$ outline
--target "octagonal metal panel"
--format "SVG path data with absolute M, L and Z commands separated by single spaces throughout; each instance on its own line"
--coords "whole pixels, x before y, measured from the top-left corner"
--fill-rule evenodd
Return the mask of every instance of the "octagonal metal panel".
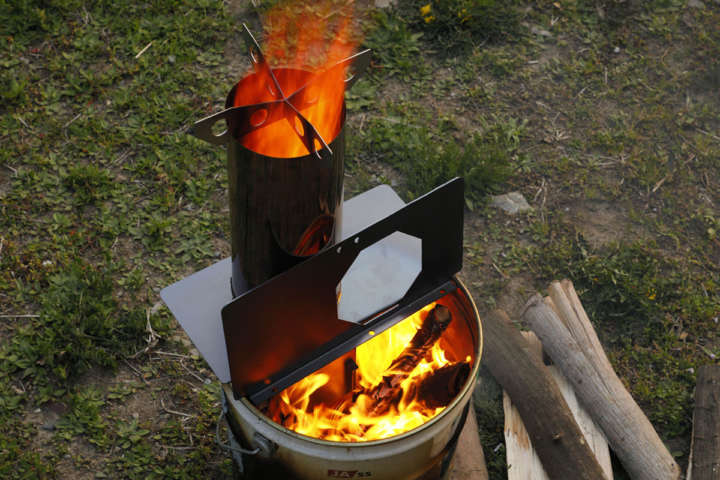
M 338 318 L 353 323 L 360 323 L 371 318 L 376 314 L 395 304 L 405 296 L 422 269 L 422 240 L 401 232 L 395 232 L 361 251 L 344 276 L 341 282 L 341 294 L 338 306 Z

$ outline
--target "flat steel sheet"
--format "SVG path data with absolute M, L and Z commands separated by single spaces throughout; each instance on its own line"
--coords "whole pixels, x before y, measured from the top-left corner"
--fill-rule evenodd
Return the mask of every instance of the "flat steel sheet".
M 163 289 L 159 294 L 216 376 L 223 383 L 229 382 L 231 378 L 226 344 L 223 330 L 221 308 L 232 300 L 230 289 L 231 267 L 231 258 L 226 258 Z M 404 203 L 396 193 L 388 185 L 381 185 L 358 195 L 344 202 L 340 238 L 344 240 L 356 234 L 370 225 L 390 215 L 403 207 Z M 406 257 L 412 253 L 397 250 L 396 255 Z M 393 245 L 396 250 L 402 245 Z
M 222 326 L 221 307 L 232 300 L 230 288 L 231 268 L 231 258 L 226 258 L 179 281 L 165 288 L 160 292 L 160 296 L 220 381 L 224 383 L 231 381 L 226 345 Z

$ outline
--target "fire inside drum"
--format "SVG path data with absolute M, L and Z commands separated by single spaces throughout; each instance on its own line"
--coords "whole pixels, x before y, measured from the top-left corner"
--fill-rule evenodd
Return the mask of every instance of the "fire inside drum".
M 470 355 L 470 371 L 460 391 L 443 410 L 417 427 L 378 440 L 358 441 L 332 441 L 294 432 L 268 417 L 245 397 L 234 399 L 230 384 L 224 386 L 228 412 L 227 418 L 235 438 L 243 448 L 260 451 L 253 455 L 243 455 L 245 473 L 251 478 L 313 479 L 363 474 L 376 480 L 413 480 L 440 477 L 452 455 L 455 442 L 464 422 L 463 413 L 468 406 L 479 367 L 482 348 L 482 333 L 479 315 L 471 297 L 462 283 L 454 278 L 458 288 L 439 299 L 437 303 L 448 307 L 453 319 L 443 333 L 441 345 L 450 345 L 445 357 L 452 361 L 464 360 Z M 322 392 L 324 398 L 313 399 L 313 405 L 339 398 L 352 389 L 346 367 L 348 359 L 356 359 L 356 353 L 351 353 L 333 362 L 317 372 L 327 374 L 333 379 L 315 393 Z
M 386 331 L 281 392 L 261 407 L 262 412 L 275 422 L 297 433 L 320 439 L 339 442 L 364 442 L 389 438 L 421 426 L 443 411 L 462 390 L 469 378 L 477 355 L 474 337 L 456 296 L 447 295 L 438 301 L 431 303 Z

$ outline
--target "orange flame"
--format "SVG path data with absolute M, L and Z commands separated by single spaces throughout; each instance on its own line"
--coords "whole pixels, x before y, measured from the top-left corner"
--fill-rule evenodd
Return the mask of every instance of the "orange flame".
M 315 395 L 322 397 L 321 389 L 328 386 L 334 379 L 328 373 L 318 372 L 308 376 L 280 393 L 270 401 L 266 413 L 272 420 L 300 434 L 332 441 L 357 442 L 387 438 L 418 427 L 443 411 L 446 405 L 438 407 L 428 406 L 417 392 L 422 381 L 442 367 L 459 363 L 448 359 L 448 350 L 452 347 L 441 337 L 433 346 L 429 355 L 425 356 L 400 384 L 401 398 L 388 410 L 378 414 L 377 403 L 367 393 L 396 372 L 390 370 L 391 364 L 400 355 L 421 326 L 424 319 L 434 307 L 434 303 L 425 307 L 391 328 L 358 347 L 355 352 L 355 360 L 358 367 L 354 374 L 356 382 L 355 392 L 365 392 L 358 395 L 344 394 L 339 401 L 335 399 L 325 402 L 315 400 Z M 468 363 L 472 358 L 468 355 L 463 360 Z
M 310 122 L 327 144 L 331 143 L 342 129 L 346 72 L 344 68 L 327 70 L 339 61 L 352 55 L 358 44 L 351 19 L 352 1 L 338 7 L 334 1 L 306 2 L 295 0 L 283 3 L 269 12 L 264 21 L 267 31 L 264 52 L 267 61 L 271 66 L 280 64 L 288 67 L 272 69 L 285 97 L 289 97 L 317 74 L 304 98 L 313 100 L 310 104 L 297 109 Z M 288 108 L 286 119 L 263 125 L 244 136 L 242 142 L 245 147 L 263 155 L 281 158 L 292 158 L 307 155 L 309 151 L 298 135 L 304 132 L 302 124 Z M 272 101 L 278 99 L 264 75 L 250 74 L 240 81 L 232 106 L 240 106 Z M 321 144 L 315 140 L 315 148 L 320 150 Z

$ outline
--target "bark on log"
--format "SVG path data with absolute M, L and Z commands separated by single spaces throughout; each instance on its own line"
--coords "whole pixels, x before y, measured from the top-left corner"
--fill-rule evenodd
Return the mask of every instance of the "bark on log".
M 503 409 L 505 418 L 504 427 L 504 432 L 506 455 L 506 461 L 508 469 L 507 476 L 509 480 L 550 480 L 547 475 L 529 437 L 527 430 L 516 407 L 512 402 L 506 391 L 503 391 Z M 522 336 L 527 342 L 529 347 L 528 351 L 540 362 L 543 358 L 542 344 L 534 333 L 522 331 Z
M 613 370 L 579 301 L 571 289 L 554 282 L 550 289 L 552 298 L 544 299 L 539 294 L 530 299 L 523 315 L 542 342 L 545 350 L 571 383 L 580 402 L 606 435 L 608 442 L 617 455 L 632 478 L 639 480 L 674 480 L 680 477 L 679 468 L 645 415 L 629 394 Z
M 612 464 L 609 447 L 605 435 L 580 404 L 571 385 L 559 369 L 558 367 L 554 365 L 548 368 L 559 387 L 590 447 L 608 479 L 613 480 L 613 475 Z
M 508 480 L 551 480 L 544 470 L 532 444 L 528 439 L 527 431 L 517 410 L 510 400 L 506 392 L 503 392 L 503 404 L 505 415 L 505 432 L 506 454 L 508 466 Z M 602 433 L 579 404 L 570 384 L 556 366 L 550 365 L 548 369 L 559 388 L 595 457 L 603 469 L 607 479 L 612 480 L 613 476 L 610 456 L 607 441 Z M 533 332 L 522 332 L 523 337 L 527 340 L 538 360 L 543 358 L 543 351 L 541 342 Z
M 587 348 L 585 353 L 589 360 L 614 373 L 613 368 L 582 305 L 573 285 L 569 280 L 565 279 L 561 282 L 552 282 L 549 288 L 549 293 L 553 304 L 556 308 L 561 319 L 568 329 L 572 337 L 583 347 Z
M 720 365 L 703 365 L 698 371 L 695 395 L 695 405 L 693 423 L 693 430 L 690 462 L 688 469 L 687 480 L 720 480 Z
M 529 344 L 511 324 L 504 311 L 496 310 L 484 319 L 483 326 L 485 338 L 484 351 L 484 363 L 498 382 L 508 394 L 517 408 L 545 470 L 552 479 L 596 480 L 604 478 L 603 470 L 593 455 L 558 388 L 547 369 L 530 350 Z

